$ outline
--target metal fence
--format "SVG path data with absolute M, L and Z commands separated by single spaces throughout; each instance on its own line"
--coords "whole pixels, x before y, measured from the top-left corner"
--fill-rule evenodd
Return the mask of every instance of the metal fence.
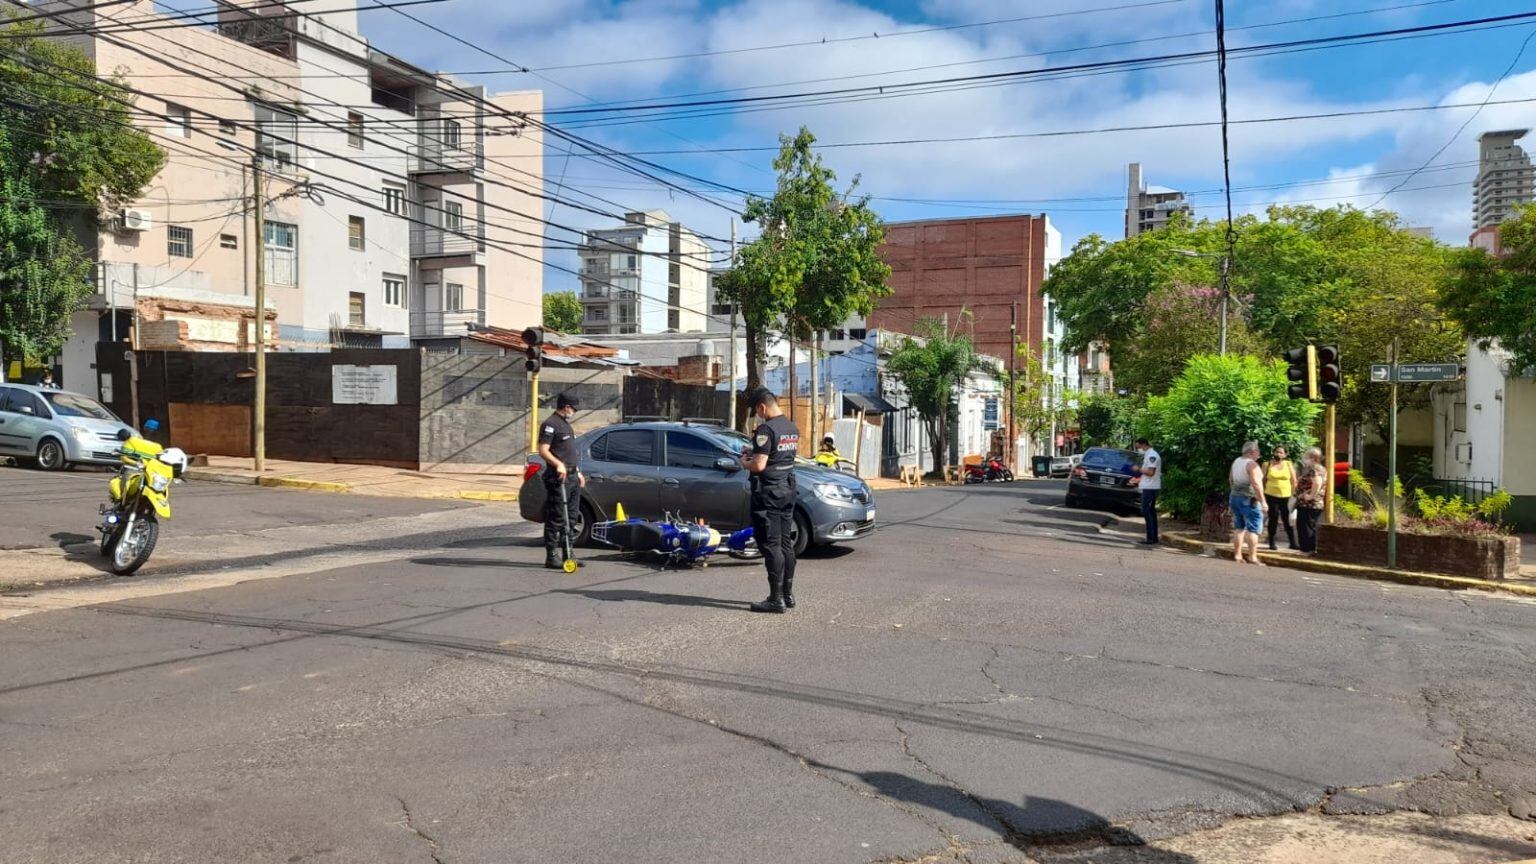
M 1495 491 L 1496 485 L 1493 480 L 1475 479 L 1422 478 L 1405 483 L 1411 495 L 1414 490 L 1422 488 L 1428 494 L 1440 497 L 1456 496 L 1469 503 L 1476 504 L 1481 502 Z

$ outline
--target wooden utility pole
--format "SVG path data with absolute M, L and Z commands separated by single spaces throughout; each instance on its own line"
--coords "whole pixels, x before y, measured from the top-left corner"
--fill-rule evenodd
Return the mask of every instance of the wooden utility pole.
M 1398 517 L 1396 505 L 1397 469 L 1397 444 L 1398 378 L 1396 367 L 1399 360 L 1399 337 L 1393 337 L 1390 362 L 1392 366 L 1388 440 L 1388 475 L 1386 489 L 1388 508 L 1387 565 L 1391 569 L 1397 567 L 1397 533 Z
M 254 300 L 255 304 L 255 383 L 252 450 L 254 468 L 258 475 L 264 471 L 265 451 L 266 389 L 267 390 L 265 320 L 266 275 L 264 261 L 265 202 L 262 177 L 261 154 L 255 153 L 252 160 L 253 202 L 255 232 L 254 268 L 255 272 Z
M 1021 472 L 1021 466 L 1017 463 L 1016 440 L 1017 359 L 1018 353 L 1018 304 L 1015 300 L 1011 305 L 1009 368 L 1009 380 L 1005 408 L 1007 412 L 1007 440 L 1005 444 L 1005 462 L 1014 473 Z
M 735 302 L 732 301 L 730 323 L 730 360 L 729 417 L 727 423 L 728 428 L 737 429 L 737 380 L 738 372 L 736 359 L 737 355 L 737 310 Z M 730 221 L 730 268 L 736 267 L 736 224 L 733 216 Z
M 1324 424 L 1325 422 L 1324 438 L 1326 477 L 1325 508 L 1324 518 L 1329 525 L 1334 523 L 1335 513 L 1336 473 L 1335 469 L 1336 459 L 1335 450 L 1336 446 L 1335 433 L 1336 423 L 1335 404 L 1331 402 L 1325 404 Z

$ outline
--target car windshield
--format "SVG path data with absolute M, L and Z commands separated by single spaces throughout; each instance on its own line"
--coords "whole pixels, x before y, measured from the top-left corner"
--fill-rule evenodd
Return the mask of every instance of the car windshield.
M 749 437 L 742 433 L 722 427 L 691 427 L 723 448 L 729 453 L 738 453 L 751 444 Z
M 1126 451 L 1106 449 L 1090 449 L 1082 456 L 1082 465 L 1090 468 L 1128 473 L 1136 460 L 1134 455 Z
M 87 397 L 67 392 L 51 391 L 43 394 L 58 415 L 66 417 L 81 417 L 112 421 L 118 419 L 113 413 L 100 403 Z

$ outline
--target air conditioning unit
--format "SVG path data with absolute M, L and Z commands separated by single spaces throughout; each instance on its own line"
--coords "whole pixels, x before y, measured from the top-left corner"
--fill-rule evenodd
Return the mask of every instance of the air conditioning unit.
M 140 232 L 150 230 L 153 226 L 152 214 L 148 211 L 144 210 L 127 209 L 122 212 L 121 223 L 121 230 L 125 232 Z

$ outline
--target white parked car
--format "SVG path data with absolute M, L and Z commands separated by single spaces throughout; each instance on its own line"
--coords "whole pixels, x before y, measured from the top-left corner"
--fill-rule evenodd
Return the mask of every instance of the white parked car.
M 77 393 L 17 384 L 0 384 L 0 454 L 33 464 L 44 470 L 60 470 L 73 463 L 118 464 L 120 444 L 119 430 L 127 429 L 132 435 L 137 433 L 97 400 Z

